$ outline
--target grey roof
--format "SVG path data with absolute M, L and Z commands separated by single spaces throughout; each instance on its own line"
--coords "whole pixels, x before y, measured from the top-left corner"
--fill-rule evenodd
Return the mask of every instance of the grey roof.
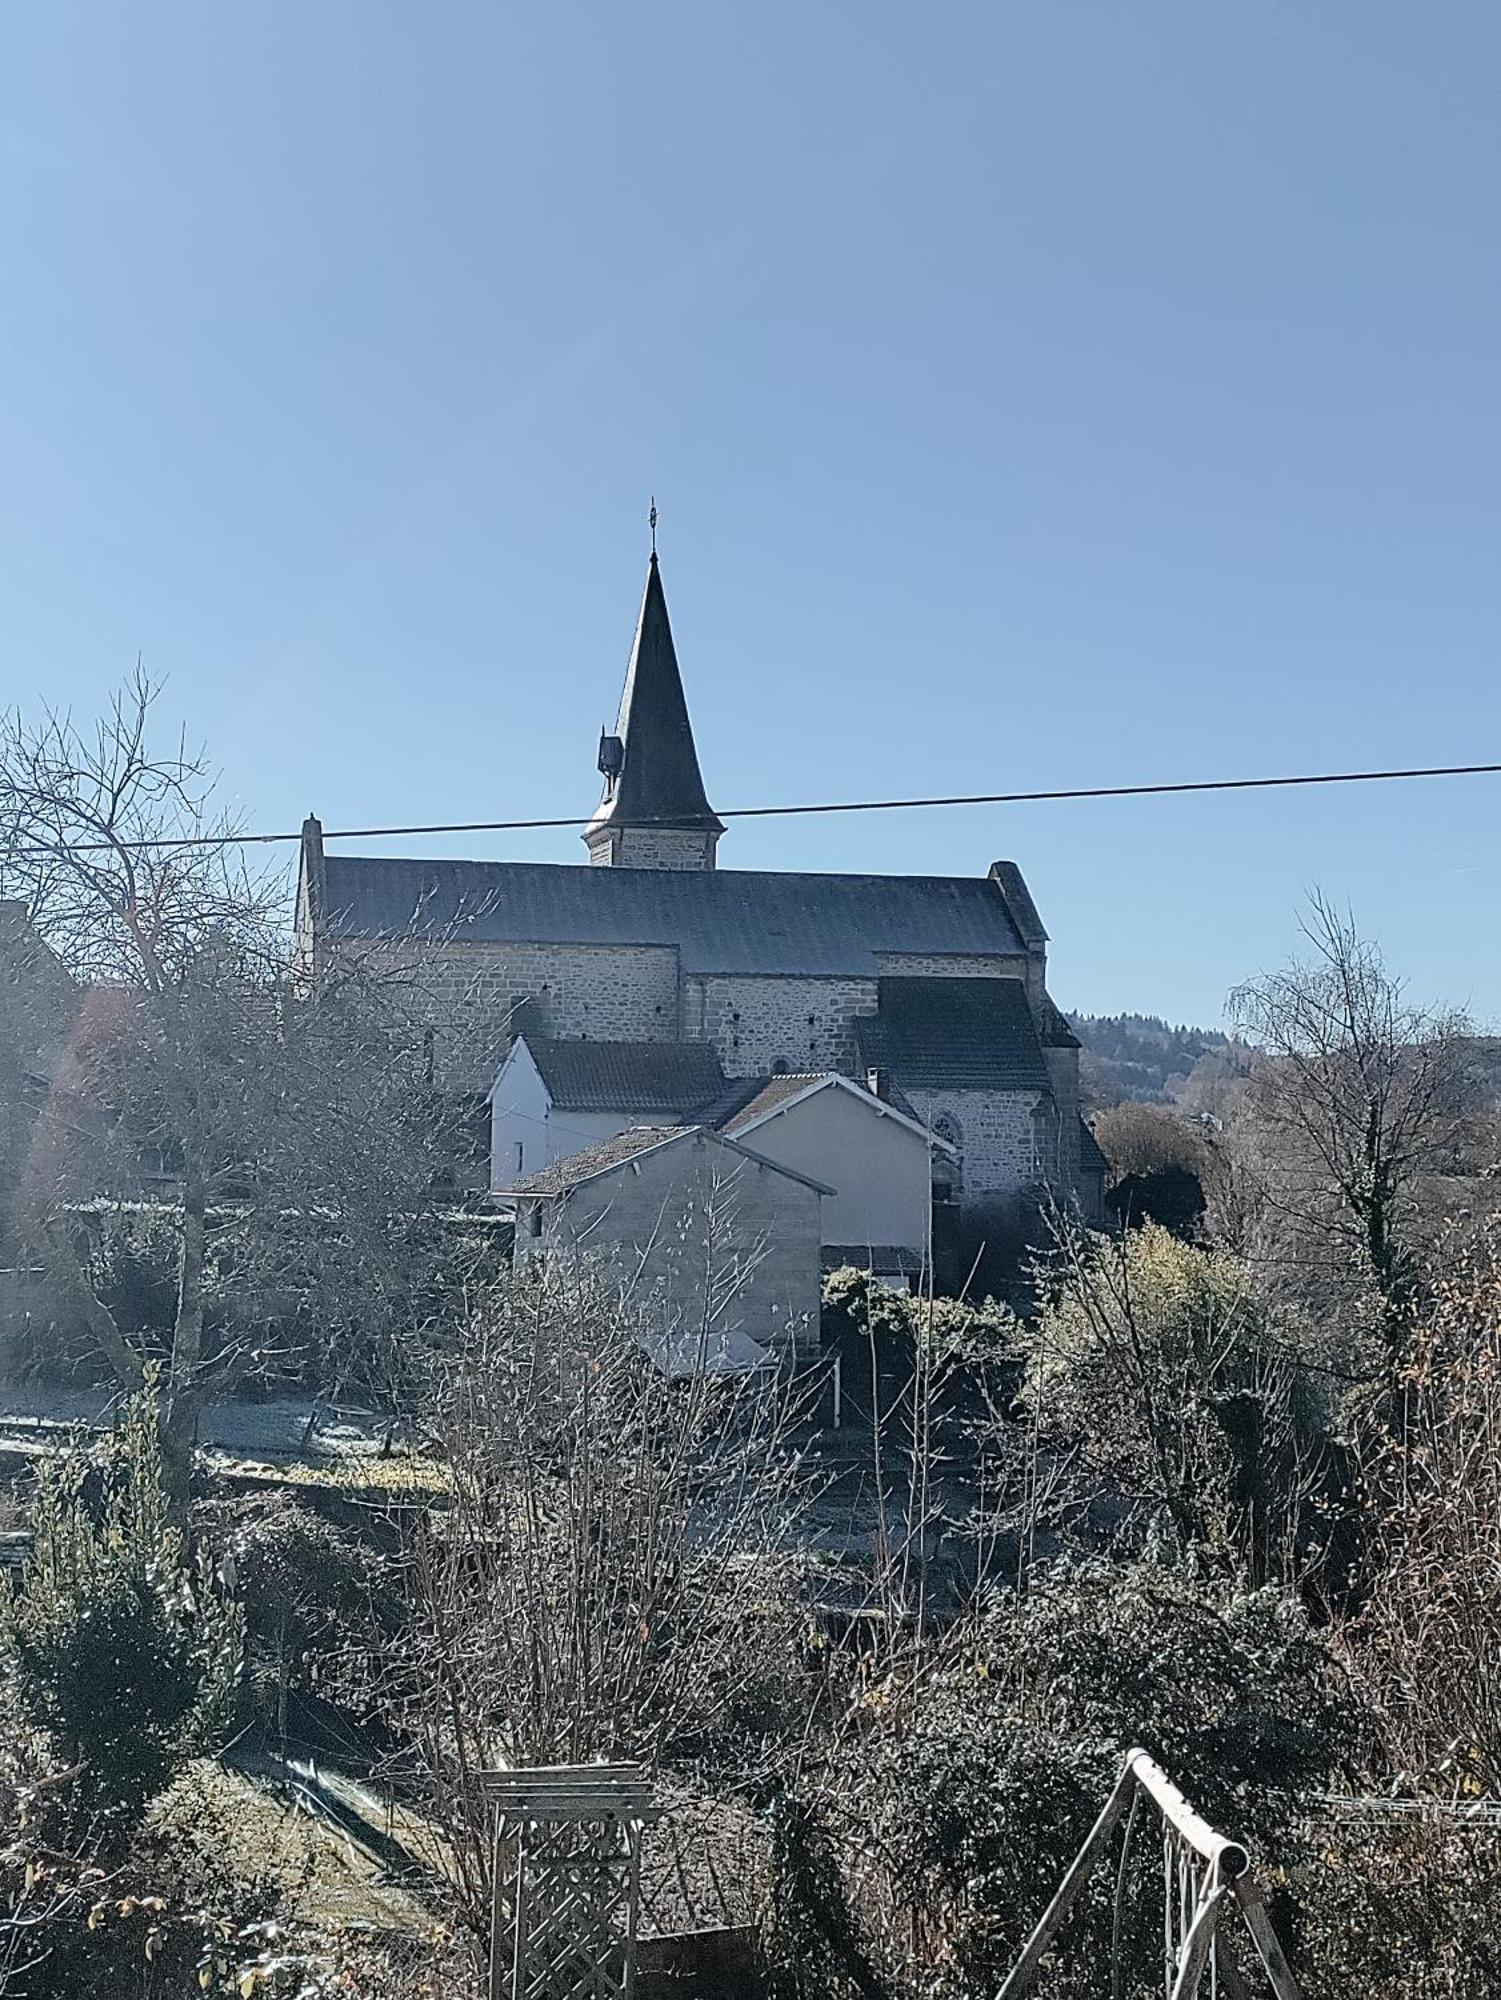
M 882 970 L 878 955 L 1019 955 L 1023 948 L 999 887 L 987 877 L 870 876 L 710 870 L 665 870 L 329 854 L 326 859 L 328 930 L 333 938 L 419 937 L 433 940 L 676 946 L 685 973 L 875 976 Z
M 1068 1019 L 1048 995 L 1044 994 L 1040 1010 L 1040 1039 L 1045 1047 L 1077 1049 L 1082 1046 Z
M 876 1275 L 920 1275 L 924 1267 L 921 1251 L 908 1246 L 892 1245 L 826 1244 L 821 1249 L 821 1267 L 826 1272 L 847 1268 L 863 1270 Z
M 725 1079 L 716 1050 L 708 1044 L 566 1041 L 525 1034 L 521 1038 L 542 1076 L 554 1107 L 561 1110 L 690 1113 L 717 1099 L 724 1091 Z
M 1021 981 L 1007 978 L 881 978 L 877 1016 L 854 1022 L 862 1059 L 872 1067 L 888 1068 L 903 1089 L 1047 1089 L 1049 1078 L 1027 996 Z
M 634 1336 L 635 1343 L 664 1377 L 674 1380 L 751 1375 L 775 1366 L 774 1354 L 741 1329 L 717 1324 L 676 1325 L 664 1330 L 641 1332 Z
M 1080 1160 L 1082 1171 L 1109 1175 L 1109 1163 L 1089 1123 L 1080 1117 Z
M 618 777 L 606 781 L 605 795 L 591 825 L 646 823 L 723 832 L 709 804 L 700 771 L 656 555 L 653 551 L 616 726 L 624 757 Z

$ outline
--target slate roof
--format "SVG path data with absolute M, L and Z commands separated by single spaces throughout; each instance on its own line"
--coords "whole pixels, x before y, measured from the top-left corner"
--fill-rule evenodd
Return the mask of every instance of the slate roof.
M 661 1374 L 672 1380 L 751 1375 L 776 1366 L 774 1354 L 741 1329 L 714 1324 L 707 1327 L 676 1325 L 663 1330 L 637 1333 L 633 1340 Z
M 721 1097 L 726 1081 L 716 1050 L 708 1044 L 565 1041 L 526 1034 L 521 1038 L 540 1072 L 554 1107 L 560 1110 L 654 1112 L 685 1115 Z
M 653 551 L 616 726 L 624 757 L 618 778 L 606 782 L 605 796 L 590 826 L 640 823 L 723 832 L 723 827 L 709 805 L 698 762 L 657 559 Z
M 907 1246 L 891 1245 L 826 1244 L 821 1249 L 821 1266 L 825 1273 L 846 1268 L 853 1268 L 884 1276 L 919 1276 L 923 1269 L 923 1259 L 920 1251 Z
M 712 870 L 669 870 L 329 854 L 326 858 L 328 933 L 334 939 L 417 937 L 435 941 L 676 946 L 687 974 L 875 976 L 882 970 L 878 954 L 1019 955 L 1023 949 L 999 887 L 986 877 L 872 876 Z
M 1082 1171 L 1099 1173 L 1108 1176 L 1109 1164 L 1088 1122 L 1080 1117 L 1080 1158 Z
M 853 1024 L 863 1063 L 888 1069 L 902 1088 L 1021 1090 L 1049 1088 L 1049 1077 L 1023 983 L 1009 978 L 881 978 L 877 1016 Z

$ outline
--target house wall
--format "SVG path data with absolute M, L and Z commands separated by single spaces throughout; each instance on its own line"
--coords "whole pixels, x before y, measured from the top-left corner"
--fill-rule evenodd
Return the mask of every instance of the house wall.
M 522 1175 L 534 1173 L 638 1125 L 669 1122 L 657 1108 L 641 1107 L 602 1111 L 559 1108 L 552 1103 L 545 1083 L 524 1041 L 517 1041 L 503 1066 L 491 1096 L 490 1186 L 494 1189 L 510 1188 Z
M 927 1242 L 931 1199 L 930 1147 L 921 1135 L 843 1089 L 832 1085 L 772 1116 L 766 1122 L 736 1137 L 746 1148 L 836 1188 L 822 1203 L 822 1239 L 825 1243 L 904 1246 L 922 1255 Z
M 515 1254 L 523 1261 L 540 1253 L 569 1258 L 586 1255 L 610 1258 L 633 1295 L 660 1293 L 668 1322 L 693 1328 L 710 1312 L 724 1328 L 742 1330 L 787 1361 L 806 1361 L 817 1355 L 821 1273 L 820 1195 L 772 1168 L 698 1134 L 642 1156 L 548 1204 L 539 1239 L 518 1228 Z

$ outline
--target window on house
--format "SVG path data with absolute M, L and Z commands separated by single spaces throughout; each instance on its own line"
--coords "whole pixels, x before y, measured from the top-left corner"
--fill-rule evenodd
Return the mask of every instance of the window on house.
M 524 1166 L 524 1143 L 518 1140 L 514 1143 L 513 1152 L 512 1170 L 518 1178 L 523 1172 Z

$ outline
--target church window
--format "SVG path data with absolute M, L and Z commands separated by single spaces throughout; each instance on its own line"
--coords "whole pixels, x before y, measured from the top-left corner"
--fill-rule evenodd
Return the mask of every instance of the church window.
M 778 1058 L 773 1062 L 771 1074 L 780 1076 L 788 1074 L 790 1070 L 790 1064 L 786 1058 Z
M 935 1138 L 942 1140 L 955 1149 L 955 1155 L 939 1154 L 934 1157 L 933 1170 L 935 1196 L 940 1199 L 957 1199 L 962 1190 L 962 1156 L 963 1134 L 958 1120 L 947 1112 L 936 1115 L 930 1123 Z

